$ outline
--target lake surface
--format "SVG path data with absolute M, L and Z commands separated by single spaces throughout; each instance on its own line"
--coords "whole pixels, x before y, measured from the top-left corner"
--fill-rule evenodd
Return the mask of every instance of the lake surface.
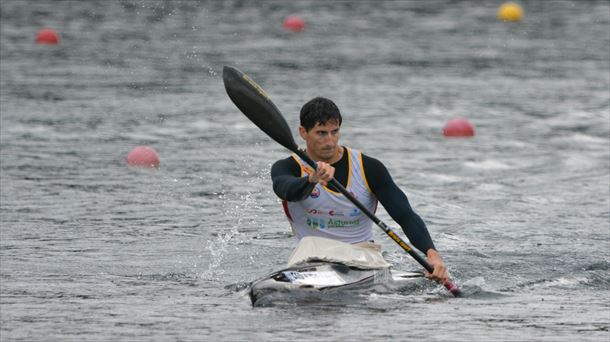
M 608 1 L 524 1 L 525 20 L 508 24 L 495 19 L 499 1 L 263 2 L 119 1 L 1 1 L 0 10 L 0 337 L 1 341 L 202 341 L 344 340 L 523 341 L 608 341 L 610 321 L 610 47 L 610 5 Z M 358 300 L 253 308 L 243 288 L 248 282 L 282 267 L 296 244 L 270 185 L 269 166 L 289 153 L 264 135 L 239 112 L 226 95 L 221 76 L 223 64 L 238 67 L 257 81 L 269 94 L 296 133 L 300 106 L 315 95 L 332 98 L 343 112 L 342 143 L 382 160 L 428 227 L 456 282 L 471 294 L 456 300 L 434 283 L 412 292 L 363 294 Z M 157 171 L 126 167 L 124 157 L 137 145 L 148 145 L 158 150 L 162 165 Z M 396 269 L 422 269 L 375 226 L 375 237 Z M 470 139 L 444 139 L 442 125 L 457 116 L 469 119 L 477 133 Z M 36 31 L 51 26 L 60 34 L 60 45 L 35 45 Z M 282 20 L 293 13 L 305 19 L 307 29 L 296 34 L 283 29 Z M 390 224 L 392 219 L 380 207 L 379 218 Z

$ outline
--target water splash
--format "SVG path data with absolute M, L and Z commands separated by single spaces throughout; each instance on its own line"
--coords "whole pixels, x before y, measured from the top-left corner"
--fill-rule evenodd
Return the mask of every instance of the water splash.
M 257 197 L 258 193 L 254 191 L 247 191 L 240 193 L 227 191 L 217 197 L 223 201 L 222 208 L 225 208 L 219 217 L 230 218 L 225 222 L 229 227 L 222 227 L 223 233 L 211 234 L 216 237 L 212 240 L 207 240 L 205 249 L 210 257 L 208 268 L 200 277 L 207 280 L 217 280 L 226 272 L 226 267 L 222 267 L 228 253 L 230 249 L 239 250 L 239 245 L 247 242 L 248 238 L 242 231 L 248 231 L 247 227 L 252 225 L 256 226 L 260 226 L 259 215 L 263 212 L 263 208 Z M 260 188 L 261 178 L 269 174 L 269 166 L 254 172 L 254 177 L 246 170 L 242 171 L 241 176 L 245 181 L 247 188 L 251 185 L 255 188 Z M 250 259 L 252 262 L 252 255 Z
M 202 274 L 201 274 L 200 278 L 206 280 L 218 280 L 220 276 L 224 274 L 224 269 L 220 267 L 224 259 L 231 240 L 238 233 L 235 229 L 225 234 L 219 234 L 215 240 L 207 240 L 205 249 L 209 252 L 210 257 L 210 261 L 208 265 L 208 269 Z

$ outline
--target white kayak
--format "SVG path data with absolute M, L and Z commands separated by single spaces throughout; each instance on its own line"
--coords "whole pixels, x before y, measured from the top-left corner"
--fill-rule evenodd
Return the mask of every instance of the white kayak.
M 302 239 L 290 258 L 288 267 L 272 273 L 251 283 L 249 293 L 253 306 L 271 305 L 278 301 L 297 301 L 319 299 L 321 295 L 370 292 L 377 291 L 381 292 L 405 289 L 412 285 L 420 286 L 424 278 L 422 272 L 407 272 L 393 270 L 383 258 L 377 245 L 370 244 L 363 246 L 357 246 L 318 237 L 307 237 Z

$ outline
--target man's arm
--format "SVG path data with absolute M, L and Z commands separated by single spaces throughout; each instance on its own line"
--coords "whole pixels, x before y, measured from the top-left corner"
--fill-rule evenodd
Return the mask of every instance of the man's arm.
M 426 254 L 428 261 L 433 268 L 433 273 L 426 273 L 426 276 L 442 284 L 448 280 L 448 275 L 446 267 L 439 253 L 437 252 L 431 239 L 427 227 L 423 221 L 412 209 L 405 194 L 397 187 L 386 168 L 382 163 L 375 159 L 363 155 L 363 165 L 367 180 L 371 189 L 386 210 L 395 221 L 400 224 L 404 232 L 415 247 Z
M 436 250 L 427 228 L 420 216 L 415 213 L 410 205 L 407 197 L 404 193 L 394 182 L 386 167 L 381 162 L 376 159 L 363 155 L 363 166 L 367 180 L 372 191 L 391 217 L 399 224 L 412 244 L 421 251 L 427 254 L 429 249 Z
M 426 276 L 442 284 L 448 280 L 448 275 L 446 267 L 439 253 L 437 252 L 431 239 L 427 227 L 423 221 L 412 209 L 405 194 L 397 187 L 386 168 L 382 163 L 375 159 L 363 155 L 363 165 L 367 180 L 371 189 L 386 210 L 395 221 L 399 223 L 406 235 L 415 247 L 426 254 L 428 261 L 433 268 L 433 273 L 426 273 Z
M 277 161 L 274 163 L 271 169 L 271 175 L 273 183 L 273 189 L 276 195 L 283 200 L 292 201 L 300 201 L 306 199 L 317 183 L 310 183 L 307 176 L 301 177 L 300 174 L 301 172 L 300 167 L 296 161 L 291 157 Z

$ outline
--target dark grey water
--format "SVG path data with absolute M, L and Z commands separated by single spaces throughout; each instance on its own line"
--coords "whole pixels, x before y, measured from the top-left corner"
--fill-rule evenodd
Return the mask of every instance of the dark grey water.
M 523 23 L 501 23 L 494 16 L 500 1 L 279 2 L 43 1 L 2 0 L 0 10 L 0 216 L 0 337 L 1 341 L 86 340 L 343 340 L 608 341 L 610 321 L 610 215 L 609 114 L 610 8 L 608 1 L 526 1 Z M 294 244 L 267 175 L 272 162 L 288 154 L 242 117 L 225 94 L 220 73 L 225 63 L 246 71 L 266 89 L 296 132 L 298 111 L 303 102 L 319 94 L 336 100 L 345 117 L 342 142 L 383 160 L 426 222 L 457 283 L 473 292 L 469 298 L 453 299 L 435 284 L 411 293 L 364 295 L 356 302 L 252 308 L 240 286 L 283 265 Z M 162 158 L 159 171 L 127 169 L 122 160 L 132 148 L 143 143 L 156 148 Z M 476 127 L 474 139 L 443 139 L 441 126 L 453 117 L 467 117 Z M 417 265 L 377 229 L 375 234 L 398 269 L 418 269 Z M 49 25 L 62 35 L 59 46 L 34 45 L 36 30 Z M 304 17 L 308 28 L 300 34 L 285 33 L 280 22 L 290 13 Z M 382 209 L 381 220 L 391 221 Z

